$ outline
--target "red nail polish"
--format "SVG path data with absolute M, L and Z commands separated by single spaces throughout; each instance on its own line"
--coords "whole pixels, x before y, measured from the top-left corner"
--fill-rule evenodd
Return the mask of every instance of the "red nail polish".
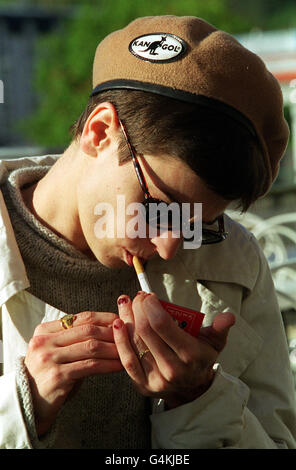
M 118 330 L 119 329 L 121 328 L 121 323 L 116 320 L 115 320 L 113 324 L 113 327 Z
M 151 295 L 151 294 L 144 291 L 141 291 L 137 293 L 137 295 L 139 294 L 143 294 L 142 295 L 145 300 L 146 297 Z
M 151 294 L 144 291 L 138 291 L 136 295 L 136 296 L 139 295 L 144 295 L 145 297 L 149 295 L 151 295 Z
M 117 302 L 119 306 L 120 305 L 126 303 L 128 303 L 128 298 L 126 297 L 120 297 Z

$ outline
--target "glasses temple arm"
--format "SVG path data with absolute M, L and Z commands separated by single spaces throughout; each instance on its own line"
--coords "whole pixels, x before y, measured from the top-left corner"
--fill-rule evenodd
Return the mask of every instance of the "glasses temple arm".
M 151 196 L 148 189 L 145 178 L 137 158 L 135 152 L 132 147 L 129 140 L 125 127 L 121 120 L 119 120 L 120 125 L 127 145 L 131 156 L 138 180 L 145 195 L 146 199 L 150 197 L 152 197 Z

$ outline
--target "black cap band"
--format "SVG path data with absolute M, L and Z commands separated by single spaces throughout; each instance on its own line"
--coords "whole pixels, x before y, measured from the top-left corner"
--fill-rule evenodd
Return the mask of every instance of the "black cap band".
M 203 95 L 199 95 L 177 89 L 175 89 L 161 85 L 133 80 L 118 79 L 104 82 L 94 88 L 90 96 L 93 96 L 103 91 L 114 89 L 126 89 L 150 92 L 171 98 L 203 106 L 226 115 L 234 120 L 248 130 L 252 136 L 257 138 L 257 134 L 253 125 L 250 120 L 239 111 L 219 100 L 207 97 Z

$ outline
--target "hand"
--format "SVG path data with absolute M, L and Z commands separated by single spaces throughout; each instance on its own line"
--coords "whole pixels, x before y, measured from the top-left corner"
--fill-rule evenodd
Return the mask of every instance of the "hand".
M 173 408 L 193 400 L 205 392 L 211 384 L 214 377 L 213 366 L 226 343 L 228 333 L 235 320 L 234 314 L 228 313 L 218 314 L 210 327 L 201 328 L 199 336 L 196 338 L 181 329 L 177 324 L 162 307 L 155 294 L 146 294 L 142 292 L 138 294 L 132 302 L 127 296 L 122 296 L 118 299 L 119 317 L 113 323 L 114 339 L 122 363 L 140 393 L 147 396 L 163 398 L 167 408 Z M 140 360 L 138 353 L 150 349 Z
M 29 344 L 25 361 L 31 388 L 37 431 L 39 435 L 44 434 L 49 428 L 74 385 L 79 383 L 83 378 L 95 374 L 115 372 L 121 370 L 122 368 L 113 338 L 112 323 L 119 316 L 108 312 L 83 312 L 76 315 L 72 328 L 64 330 L 59 320 L 49 322 L 38 325 Z

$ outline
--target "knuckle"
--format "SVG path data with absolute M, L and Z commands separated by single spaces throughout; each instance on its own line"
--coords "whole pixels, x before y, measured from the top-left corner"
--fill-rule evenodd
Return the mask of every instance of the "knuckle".
M 101 367 L 101 362 L 93 358 L 89 358 L 84 360 L 84 368 L 88 370 L 89 371 L 95 371 Z
M 37 326 L 34 331 L 34 334 L 32 335 L 37 336 L 41 335 L 44 329 L 44 324 L 41 324 L 37 325 Z
M 132 358 L 129 358 L 124 361 L 124 366 L 128 374 L 132 375 L 130 376 L 135 376 L 137 372 L 137 366 L 135 362 L 134 362 Z
M 39 349 L 45 345 L 47 339 L 45 335 L 37 335 L 39 336 L 34 336 L 30 339 L 29 344 L 29 346 L 30 350 L 34 351 L 38 349 Z
M 86 349 L 89 354 L 93 354 L 97 353 L 100 345 L 100 342 L 98 340 L 94 339 L 91 339 L 87 341 L 85 345 Z
M 157 381 L 156 379 L 153 385 L 153 389 L 154 393 L 158 394 L 163 392 L 166 391 L 167 386 L 167 382 L 161 377 L 159 377 Z
M 91 311 L 85 311 L 80 313 L 79 314 L 79 319 L 84 321 L 87 322 L 91 323 L 95 321 L 95 312 Z
M 176 382 L 178 377 L 178 372 L 175 366 L 169 365 L 171 366 L 167 366 L 165 373 L 165 378 L 168 383 L 172 384 Z
M 35 349 L 36 349 L 37 342 L 36 339 L 38 337 L 34 336 L 30 339 L 30 340 L 28 344 L 28 348 L 31 352 L 32 351 Z
M 43 352 L 39 354 L 38 359 L 41 366 L 44 365 L 48 364 L 51 361 L 52 355 L 49 351 L 43 351 Z
M 48 373 L 48 377 L 53 386 L 57 386 L 61 384 L 62 383 L 64 378 L 60 368 L 56 365 L 52 367 L 51 368 Z
M 89 323 L 90 324 L 85 324 L 81 326 L 81 331 L 83 336 L 88 337 L 92 337 L 96 335 L 97 329 L 93 324 Z

